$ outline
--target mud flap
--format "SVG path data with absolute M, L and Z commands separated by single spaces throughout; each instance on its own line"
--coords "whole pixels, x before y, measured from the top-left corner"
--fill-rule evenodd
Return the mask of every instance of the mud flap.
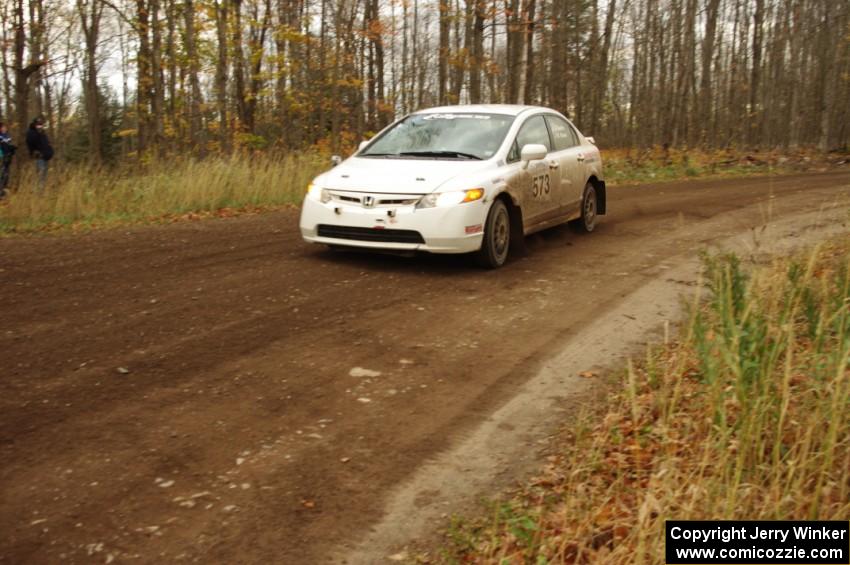
M 597 192 L 597 215 L 606 215 L 606 204 L 607 200 L 606 195 L 606 185 L 604 181 L 599 181 L 597 180 L 595 185 Z
M 508 208 L 509 214 L 511 234 L 510 235 L 510 254 L 514 257 L 524 257 L 527 253 L 521 209 L 517 207 L 511 202 Z

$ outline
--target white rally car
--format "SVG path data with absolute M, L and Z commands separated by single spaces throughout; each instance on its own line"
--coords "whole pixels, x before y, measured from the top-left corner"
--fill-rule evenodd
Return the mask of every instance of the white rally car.
M 510 249 L 521 243 L 523 236 L 571 220 L 580 231 L 593 231 L 598 216 L 606 211 L 606 194 L 600 154 L 592 138 L 584 137 L 561 113 L 542 107 L 506 105 L 468 105 L 442 107 L 416 112 L 393 123 L 368 142 L 364 142 L 356 154 L 316 178 L 310 185 L 302 210 L 300 228 L 305 241 L 330 245 L 406 252 L 421 251 L 436 253 L 475 253 L 481 265 L 493 268 L 504 265 Z

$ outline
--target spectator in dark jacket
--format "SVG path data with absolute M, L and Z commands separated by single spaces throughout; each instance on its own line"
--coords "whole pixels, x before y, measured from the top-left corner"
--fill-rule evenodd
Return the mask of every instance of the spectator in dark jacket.
M 17 147 L 13 144 L 5 123 L 0 122 L 0 199 L 6 196 L 6 191 L 9 180 L 9 175 L 12 159 Z
M 54 155 L 54 151 L 44 130 L 45 128 L 44 121 L 41 117 L 37 117 L 32 122 L 27 132 L 26 141 L 31 157 L 35 159 L 39 182 L 39 189 L 43 189 L 46 182 L 48 170 L 48 164 Z

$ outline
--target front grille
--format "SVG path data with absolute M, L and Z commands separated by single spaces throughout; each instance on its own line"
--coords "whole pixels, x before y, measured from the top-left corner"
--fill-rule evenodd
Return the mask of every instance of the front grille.
M 378 205 L 390 206 L 397 205 L 413 205 L 419 200 L 419 196 L 415 198 L 395 199 L 383 199 L 378 201 Z
M 364 227 L 339 226 L 320 224 L 318 227 L 318 235 L 321 237 L 374 242 L 395 243 L 424 244 L 425 242 L 422 236 L 419 232 L 412 230 L 388 229 L 362 228 Z
M 333 196 L 339 200 L 349 202 L 360 203 L 361 199 L 359 198 L 342 195 L 335 195 Z
M 381 207 L 410 206 L 415 205 L 423 195 L 386 194 L 380 193 L 375 193 L 371 195 L 372 197 L 372 204 L 368 207 Z M 350 204 L 363 205 L 363 193 L 354 192 L 346 193 L 330 191 L 330 194 L 333 200 Z

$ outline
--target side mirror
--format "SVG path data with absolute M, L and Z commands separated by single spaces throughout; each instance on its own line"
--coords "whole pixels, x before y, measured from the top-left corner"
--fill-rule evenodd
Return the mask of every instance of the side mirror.
M 361 141 L 358 148 L 358 151 L 362 151 L 369 143 L 368 139 L 363 141 Z
M 591 144 L 596 145 L 595 138 L 591 136 L 586 136 L 587 142 L 588 140 Z
M 342 162 L 342 158 L 338 155 L 333 155 L 332 154 L 331 159 L 332 166 L 337 166 Z
M 525 144 L 521 150 L 521 159 L 524 168 L 527 167 L 529 162 L 544 159 L 548 153 L 548 150 L 544 144 Z

